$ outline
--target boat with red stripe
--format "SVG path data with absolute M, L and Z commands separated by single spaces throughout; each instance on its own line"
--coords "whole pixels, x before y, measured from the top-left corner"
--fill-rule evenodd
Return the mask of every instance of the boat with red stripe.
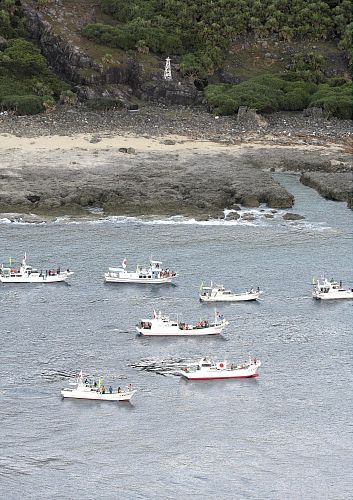
M 203 357 L 197 364 L 181 369 L 180 374 L 183 377 L 189 380 L 213 380 L 228 379 L 251 378 L 258 376 L 257 370 L 261 366 L 261 362 L 255 358 L 249 357 L 249 360 L 241 364 L 236 364 L 225 361 L 215 362 L 211 358 Z

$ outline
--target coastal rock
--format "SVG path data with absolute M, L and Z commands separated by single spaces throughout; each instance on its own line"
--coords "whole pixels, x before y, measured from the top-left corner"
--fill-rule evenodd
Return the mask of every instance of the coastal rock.
M 240 218 L 240 214 L 237 212 L 231 212 L 227 214 L 226 219 L 227 220 L 238 220 Z
M 299 179 L 301 183 L 318 191 L 324 198 L 336 201 L 346 201 L 349 207 L 352 196 L 352 172 L 338 172 L 334 173 L 312 172 L 304 172 Z
M 247 195 L 241 198 L 241 204 L 245 207 L 259 207 L 260 205 L 260 203 L 258 199 L 255 195 Z
M 176 143 L 176 141 L 170 139 L 167 139 L 160 141 L 160 144 L 171 145 L 175 145 Z
M 292 206 L 293 196 L 267 173 L 243 163 L 241 158 L 237 161 L 230 155 L 225 154 L 199 153 L 183 155 L 166 154 L 162 152 L 119 155 L 118 164 L 116 150 L 99 149 L 99 156 L 90 150 L 65 150 L 34 154 L 29 158 L 25 152 L 15 160 L 22 164 L 21 176 L 0 178 L 0 193 L 5 192 L 7 196 L 0 200 L 4 211 L 18 211 L 18 204 L 22 207 L 29 206 L 32 213 L 64 214 L 83 213 L 89 207 L 102 208 L 105 214 L 120 215 L 174 215 L 178 214 L 192 216 L 207 214 L 213 217 L 218 217 L 225 207 L 235 207 L 239 202 L 251 206 L 258 206 L 273 196 L 282 200 L 287 200 L 287 207 Z M 133 152 L 128 148 L 119 148 L 124 153 Z M 239 215 L 233 212 L 232 218 L 236 219 Z
M 249 108 L 245 106 L 240 106 L 238 110 L 237 117 L 237 123 L 242 126 L 248 129 L 256 129 L 260 127 L 266 127 L 267 123 L 265 119 L 257 114 L 256 110 Z
M 288 212 L 281 217 L 285 220 L 291 221 L 298 220 L 306 219 L 305 218 L 305 217 L 299 214 L 294 213 L 290 213 Z
M 101 141 L 102 140 L 101 138 L 97 136 L 93 136 L 90 140 L 89 142 L 92 143 L 97 143 Z
M 306 117 L 314 118 L 315 119 L 319 119 L 323 117 L 323 109 L 319 107 L 311 107 L 309 108 L 308 108 L 303 111 L 303 115 Z
M 242 214 L 241 218 L 244 220 L 248 221 L 252 221 L 256 219 L 255 215 L 251 213 L 245 213 L 243 214 Z
M 0 49 L 2 50 L 7 47 L 7 40 L 2 36 L 0 36 Z
M 37 215 L 33 214 L 17 213 L 8 213 L 4 212 L 6 213 L 0 213 L 0 219 L 7 219 L 11 221 L 12 222 L 16 222 L 34 224 L 40 224 L 46 222 L 46 219 Z

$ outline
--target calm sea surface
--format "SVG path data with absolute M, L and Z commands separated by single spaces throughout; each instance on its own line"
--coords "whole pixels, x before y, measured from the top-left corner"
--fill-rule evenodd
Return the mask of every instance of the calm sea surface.
M 77 271 L 68 285 L 0 285 L 1 344 L 0 417 L 0 497 L 6 499 L 285 499 L 351 499 L 352 309 L 351 301 L 321 303 L 310 298 L 312 275 L 341 278 L 348 287 L 352 280 L 352 215 L 343 203 L 326 202 L 313 191 L 299 184 L 296 177 L 282 174 L 278 177 L 297 196 L 294 211 L 306 215 L 306 221 L 295 223 L 282 222 L 280 218 L 255 223 L 224 225 L 220 224 L 150 223 L 122 219 L 76 224 L 65 221 L 43 225 L 0 224 L 0 257 L 5 263 L 10 255 L 18 261 L 26 250 L 29 263 L 44 269 L 60 265 Z M 240 291 L 259 285 L 264 291 L 262 302 L 224 305 L 221 309 L 230 322 L 223 336 L 212 338 L 146 339 L 137 337 L 134 326 L 141 317 L 149 317 L 155 309 L 190 321 L 212 316 L 214 309 L 197 301 L 200 282 L 212 280 Z M 262 360 L 259 379 L 192 383 L 164 373 L 165 369 L 202 356 L 241 361 L 250 354 Z M 104 376 L 106 384 L 125 385 L 130 382 L 139 389 L 131 404 L 60 400 L 60 390 L 81 367 L 87 374 Z M 147 261 L 151 255 L 164 261 L 165 266 L 181 272 L 176 286 L 159 287 L 117 286 L 103 284 L 103 273 L 127 256 L 128 268 Z

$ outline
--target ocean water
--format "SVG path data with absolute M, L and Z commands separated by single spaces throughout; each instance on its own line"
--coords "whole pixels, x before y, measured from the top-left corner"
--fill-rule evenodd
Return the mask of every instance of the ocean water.
M 76 272 L 68 285 L 0 285 L 1 338 L 0 475 L 1 498 L 12 499 L 284 499 L 351 499 L 352 407 L 352 302 L 346 301 L 323 303 L 311 299 L 311 277 L 324 275 L 341 279 L 348 287 L 352 281 L 352 219 L 344 203 L 325 201 L 312 190 L 301 185 L 295 175 L 277 174 L 297 199 L 293 211 L 306 215 L 305 221 L 284 222 L 278 213 L 274 220 L 264 219 L 258 210 L 256 221 L 225 223 L 221 221 L 196 222 L 180 218 L 158 221 L 118 218 L 78 223 L 65 218 L 49 224 L 0 224 L 0 257 L 5 263 L 10 255 L 18 261 L 26 250 L 28 261 L 39 268 L 68 267 Z M 218 306 L 230 323 L 222 336 L 210 338 L 137 338 L 134 326 L 141 317 L 149 317 L 155 309 L 188 321 L 211 318 L 215 308 L 198 302 L 199 283 L 212 280 L 238 291 L 259 285 L 264 292 L 261 302 Z M 217 359 L 243 361 L 250 354 L 263 361 L 258 380 L 186 382 L 168 372 L 185 362 L 209 355 Z M 130 404 L 61 400 L 60 391 L 81 368 L 89 375 L 103 375 L 105 382 L 114 386 L 132 383 L 139 390 Z M 130 269 L 152 257 L 163 259 L 164 265 L 181 273 L 175 286 L 116 286 L 102 283 L 104 272 L 126 257 Z

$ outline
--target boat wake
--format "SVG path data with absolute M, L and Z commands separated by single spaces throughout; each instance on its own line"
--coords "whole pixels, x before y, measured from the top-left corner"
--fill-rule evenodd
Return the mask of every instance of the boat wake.
M 155 373 L 164 376 L 171 375 L 175 376 L 179 375 L 180 369 L 183 368 L 188 367 L 195 363 L 195 360 L 178 358 L 170 358 L 168 359 L 144 359 L 137 362 L 131 362 L 128 366 L 144 371 Z

